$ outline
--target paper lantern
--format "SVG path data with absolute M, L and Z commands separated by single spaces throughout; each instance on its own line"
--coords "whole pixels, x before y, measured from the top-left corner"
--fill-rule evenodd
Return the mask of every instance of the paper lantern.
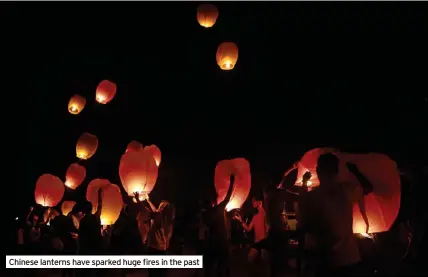
M 63 215 L 67 216 L 72 210 L 76 203 L 77 202 L 71 201 L 64 201 L 61 206 L 61 210 Z
M 57 205 L 61 201 L 64 194 L 65 188 L 63 183 L 59 177 L 49 174 L 42 174 L 38 179 L 36 183 L 35 192 L 35 199 L 36 203 L 41 205 L 45 207 L 53 207 Z
M 122 157 L 120 161 L 119 169 L 119 173 L 122 184 L 128 195 L 133 196 L 134 192 L 139 192 L 141 194 L 150 193 L 154 187 L 157 179 L 158 173 L 158 168 L 156 164 L 155 160 L 151 154 L 146 151 L 138 151 L 132 152 L 125 153 Z
M 112 82 L 107 80 L 102 80 L 99 84 L 96 90 L 96 101 L 101 104 L 106 104 L 110 102 L 114 97 L 116 93 L 117 88 L 116 84 Z
M 72 189 L 76 189 L 84 180 L 86 176 L 86 171 L 85 167 L 82 166 L 77 163 L 72 163 L 68 168 L 66 174 L 66 178 L 65 185 L 70 188 Z
M 148 152 L 151 156 L 152 155 L 156 162 L 156 166 L 157 164 L 158 168 L 161 162 L 161 152 L 159 148 L 155 145 L 149 145 L 151 146 L 146 146 L 144 149 L 144 151 Z
M 88 133 L 83 133 L 79 138 L 76 145 L 76 154 L 77 158 L 84 160 L 86 160 L 92 157 L 95 153 L 97 149 L 98 145 L 98 140 L 96 136 Z
M 125 153 L 132 151 L 138 151 L 143 150 L 143 145 L 139 142 L 134 140 L 130 142 L 127 146 Z
M 102 225 L 112 225 L 116 222 L 120 215 L 123 205 L 123 201 L 121 192 L 119 187 L 115 184 L 111 184 L 104 188 L 102 194 L 102 199 L 103 203 L 101 213 L 101 217 L 100 215 Z
M 74 94 L 70 99 L 68 105 L 68 110 L 71 114 L 76 115 L 80 113 L 84 108 L 86 104 L 86 99 L 83 97 L 77 94 Z
M 209 28 L 213 26 L 216 22 L 219 13 L 217 7 L 211 4 L 200 4 L 197 10 L 197 18 L 198 22 L 202 27 Z
M 88 185 L 86 193 L 86 198 L 92 205 L 92 213 L 94 213 L 97 211 L 98 201 L 98 190 L 101 188 L 105 188 L 111 184 L 109 180 L 105 179 L 101 179 L 97 178 L 97 179 L 92 180 Z
M 235 66 L 237 62 L 238 58 L 238 48 L 236 44 L 232 42 L 224 42 L 219 45 L 219 46 L 216 53 L 216 60 L 219 67 L 223 70 L 232 70 Z
M 339 168 L 338 179 L 345 184 L 351 185 L 355 185 L 358 181 L 354 175 L 347 169 L 346 162 L 354 163 L 365 177 L 373 184 L 374 191 L 368 195 L 364 196 L 364 200 L 369 224 L 369 233 L 375 233 L 387 231 L 390 229 L 398 214 L 400 207 L 401 192 L 400 177 L 399 171 L 395 162 L 385 155 L 376 153 L 360 154 L 354 154 L 337 152 L 332 148 L 317 148 L 306 153 L 299 163 L 298 172 L 298 179 L 296 185 L 301 185 L 301 180 L 304 173 L 308 170 L 313 174 L 311 180 L 313 186 L 318 186 L 319 182 L 315 172 L 318 157 L 322 154 L 327 153 L 333 153 L 340 159 Z M 366 225 L 363 219 L 357 202 L 353 208 L 353 227 L 354 233 L 365 233 Z
M 251 187 L 251 177 L 250 166 L 248 161 L 242 158 L 235 159 L 229 160 L 224 160 L 217 163 L 215 170 L 215 187 L 218 195 L 217 202 L 219 203 L 225 199 L 228 190 L 230 185 L 230 176 L 233 175 L 235 176 L 235 184 L 234 189 L 232 193 L 231 199 L 227 205 L 225 210 L 229 211 L 234 209 L 241 208 L 243 204 L 246 200 L 250 191 Z

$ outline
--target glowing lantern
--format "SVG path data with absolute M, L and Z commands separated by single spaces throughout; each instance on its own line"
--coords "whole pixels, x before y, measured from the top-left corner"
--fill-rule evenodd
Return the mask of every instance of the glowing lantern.
M 158 168 L 161 162 L 161 152 L 159 148 L 155 145 L 145 146 L 144 151 L 145 151 L 151 155 L 152 155 L 156 162 L 156 166 L 157 164 Z
M 96 101 L 101 104 L 106 104 L 110 102 L 114 97 L 116 93 L 117 88 L 116 84 L 112 82 L 107 80 L 102 80 L 104 81 L 101 81 L 96 90 Z
M 401 192 L 400 175 L 395 162 L 385 155 L 375 153 L 361 154 L 353 154 L 336 152 L 331 148 L 317 148 L 306 153 L 299 164 L 298 171 L 298 180 L 296 185 L 301 185 L 301 178 L 307 170 L 314 174 L 318 158 L 321 154 L 328 153 L 334 153 L 340 160 L 338 179 L 345 184 L 354 184 L 358 181 L 354 175 L 347 169 L 346 163 L 352 163 L 356 165 L 364 176 L 372 182 L 375 191 L 364 197 L 364 201 L 369 224 L 369 233 L 374 233 L 383 232 L 389 230 L 397 217 L 400 207 Z M 357 202 L 353 208 L 353 215 L 354 219 L 353 226 L 354 233 L 360 233 L 365 235 L 366 225 L 363 219 Z M 313 185 L 317 186 L 319 183 L 317 176 L 313 174 L 311 180 Z
M 71 201 L 64 201 L 61 206 L 61 210 L 63 215 L 67 216 L 72 210 L 76 203 L 77 202 Z
M 68 168 L 66 174 L 66 178 L 65 185 L 68 187 L 72 189 L 76 189 L 84 180 L 86 176 L 86 171 L 85 167 L 82 166 L 77 163 L 72 163 Z
M 139 142 L 134 140 L 130 142 L 127 146 L 125 153 L 132 151 L 138 151 L 143 150 L 143 145 Z
M 109 180 L 105 179 L 93 179 L 88 185 L 86 193 L 86 198 L 92 205 L 92 213 L 94 213 L 97 211 L 98 201 L 98 190 L 101 188 L 105 188 L 111 184 Z
M 219 45 L 219 46 L 216 53 L 216 60 L 219 67 L 223 70 L 232 70 L 237 62 L 238 58 L 238 48 L 236 44 L 232 42 L 224 42 Z
M 45 207 L 52 207 L 57 205 L 61 201 L 64 194 L 65 188 L 63 183 L 60 178 L 50 174 L 42 174 L 38 179 L 36 183 L 35 194 L 35 199 L 36 203 L 41 205 Z
M 83 97 L 79 95 L 75 94 L 70 99 L 68 105 L 68 111 L 72 114 L 76 115 L 80 113 L 84 108 L 86 104 L 86 99 Z
M 251 177 L 250 166 L 247 160 L 240 158 L 229 160 L 224 160 L 217 163 L 215 170 L 215 187 L 218 195 L 217 202 L 219 203 L 225 199 L 228 189 L 230 185 L 230 176 L 233 175 L 235 176 L 235 186 L 230 201 L 227 205 L 225 210 L 229 211 L 237 208 L 241 208 L 247 197 L 250 191 L 251 185 Z
M 158 176 L 158 168 L 156 164 L 155 160 L 151 154 L 146 151 L 137 151 L 135 152 L 131 152 L 125 153 L 122 157 L 120 161 L 119 169 L 119 173 L 122 184 L 128 195 L 133 196 L 134 192 L 139 192 L 141 194 L 150 193 L 154 187 Z
M 198 22 L 202 27 L 209 28 L 213 26 L 216 22 L 219 13 L 217 7 L 211 4 L 200 4 L 197 10 L 197 18 Z
M 76 154 L 77 158 L 84 160 L 86 160 L 92 157 L 95 153 L 97 149 L 98 145 L 98 140 L 96 136 L 88 133 L 83 133 L 79 138 L 77 143 L 76 146 Z

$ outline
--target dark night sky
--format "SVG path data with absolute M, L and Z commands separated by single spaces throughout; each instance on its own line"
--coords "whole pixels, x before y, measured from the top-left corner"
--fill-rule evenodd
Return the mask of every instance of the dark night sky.
M 217 24 L 211 29 L 203 29 L 196 21 L 196 3 L 149 2 L 120 3 L 104 2 L 84 3 L 4 3 L 1 10 L 9 24 L 6 33 L 11 36 L 12 47 L 8 54 L 18 72 L 17 85 L 29 80 L 29 88 L 14 96 L 25 97 L 25 104 L 15 120 L 21 120 L 26 159 L 20 161 L 16 190 L 31 201 L 36 178 L 43 173 L 51 173 L 63 178 L 68 165 L 75 161 L 75 144 L 80 134 L 86 131 L 98 135 L 99 151 L 87 162 L 88 178 L 105 177 L 118 183 L 118 162 L 128 142 L 135 139 L 146 145 L 155 144 L 160 147 L 163 157 L 157 191 L 177 201 L 196 197 L 193 191 L 212 186 L 215 163 L 223 158 L 246 157 L 252 165 L 255 187 L 279 180 L 281 172 L 311 147 L 331 145 L 357 151 L 379 151 L 408 160 L 421 159 L 422 143 L 426 137 L 427 82 L 427 28 L 426 15 L 417 3 L 291 3 L 286 2 L 256 3 L 217 3 L 220 12 Z M 223 41 L 233 41 L 239 46 L 239 59 L 235 70 L 228 72 L 219 70 L 215 60 L 216 47 Z M 104 78 L 118 83 L 118 93 L 108 105 L 95 104 L 95 87 Z M 87 97 L 87 105 L 81 115 L 73 116 L 66 111 L 69 97 L 76 93 Z

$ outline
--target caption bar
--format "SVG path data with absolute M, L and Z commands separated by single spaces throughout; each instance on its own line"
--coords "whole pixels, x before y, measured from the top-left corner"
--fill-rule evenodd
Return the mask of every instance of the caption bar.
M 102 268 L 202 268 L 203 262 L 203 257 L 195 255 L 189 256 L 183 256 L 179 255 L 171 256 L 167 255 L 163 256 L 82 256 L 43 256 L 6 256 L 6 268 L 16 269 L 35 268 Z

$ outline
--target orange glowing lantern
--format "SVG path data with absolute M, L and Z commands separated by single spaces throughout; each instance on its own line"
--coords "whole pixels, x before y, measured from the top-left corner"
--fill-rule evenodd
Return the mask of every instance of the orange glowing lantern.
M 111 184 L 109 180 L 105 179 L 101 179 L 97 178 L 97 179 L 92 180 L 88 185 L 86 193 L 86 198 L 92 205 L 92 213 L 94 213 L 97 211 L 98 201 L 98 190 L 101 188 L 105 188 Z
M 149 145 L 151 146 L 146 146 L 144 149 L 144 151 L 148 152 L 151 156 L 152 155 L 156 162 L 156 166 L 157 164 L 158 168 L 161 162 L 161 152 L 159 148 L 155 145 Z
M 155 160 L 151 154 L 146 151 L 137 151 L 135 152 L 131 152 L 125 153 L 122 157 L 120 161 L 119 169 L 119 173 L 122 184 L 128 195 L 133 196 L 134 193 L 137 192 L 141 194 L 149 194 L 153 189 L 156 183 L 158 175 L 158 168 Z
M 76 189 L 84 180 L 86 176 L 86 171 L 85 167 L 82 166 L 77 163 L 72 163 L 68 168 L 66 174 L 66 178 L 65 185 L 68 187 L 72 189 Z
M 86 160 L 92 157 L 95 153 L 97 149 L 98 145 L 98 140 L 96 136 L 88 133 L 83 133 L 79 138 L 77 143 L 76 146 L 76 154 L 77 158 L 84 160 Z
M 61 206 L 61 210 L 63 215 L 67 216 L 72 210 L 76 203 L 77 202 L 71 201 L 64 201 Z
M 96 101 L 101 104 L 106 104 L 110 102 L 114 97 L 116 93 L 117 88 L 116 84 L 112 82 L 107 80 L 102 80 L 104 81 L 101 81 L 96 90 Z
M 232 42 L 224 42 L 219 45 L 219 46 L 216 53 L 216 60 L 219 67 L 223 70 L 232 70 L 235 66 L 237 62 L 238 58 L 238 48 L 236 44 Z
M 143 150 L 143 145 L 139 142 L 134 140 L 130 142 L 127 146 L 125 153 L 132 151 L 138 151 Z
M 372 182 L 374 189 L 373 193 L 364 196 L 364 201 L 369 224 L 369 233 L 375 233 L 387 231 L 390 229 L 398 214 L 400 207 L 401 192 L 400 177 L 399 171 L 395 162 L 385 155 L 376 153 L 360 154 L 352 154 L 338 152 L 331 148 L 318 148 L 310 151 L 305 154 L 299 163 L 298 172 L 298 179 L 296 185 L 301 185 L 302 176 L 308 170 L 314 173 L 311 179 L 313 186 L 318 186 L 319 182 L 315 172 L 318 157 L 322 154 L 329 153 L 334 153 L 340 160 L 338 180 L 347 185 L 358 182 L 356 178 L 347 168 L 346 163 L 352 163 L 356 165 L 364 176 Z M 354 216 L 353 227 L 354 233 L 359 233 L 365 235 L 366 225 L 363 219 L 357 202 L 353 208 L 353 218 Z
M 68 105 L 68 110 L 71 114 L 76 115 L 80 113 L 84 108 L 86 104 L 86 99 L 83 97 L 77 94 L 74 94 L 70 99 Z
M 209 28 L 213 26 L 216 22 L 219 13 L 217 7 L 211 4 L 200 4 L 197 10 L 197 18 L 198 22 L 201 26 L 205 28 Z
M 49 174 L 44 174 L 39 177 L 36 183 L 35 194 L 35 199 L 36 203 L 41 205 L 45 207 L 53 207 L 57 205 L 61 201 L 64 194 L 65 188 L 63 183 L 59 177 Z
M 224 160 L 217 163 L 215 170 L 215 187 L 218 195 L 217 202 L 219 203 L 225 199 L 228 190 L 230 185 L 230 176 L 233 175 L 235 176 L 235 186 L 231 198 L 230 202 L 227 204 L 226 209 L 228 211 L 239 208 L 241 208 L 243 204 L 247 198 L 251 188 L 251 177 L 250 166 L 248 161 L 242 158 L 235 159 L 229 160 Z

